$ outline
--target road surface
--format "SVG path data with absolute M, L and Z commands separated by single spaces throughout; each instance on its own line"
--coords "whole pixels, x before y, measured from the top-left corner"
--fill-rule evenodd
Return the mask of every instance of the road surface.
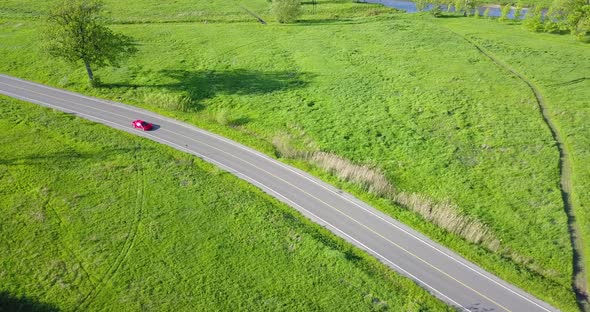
M 557 311 L 557 309 L 498 278 L 406 226 L 346 193 L 304 172 L 286 165 L 268 156 L 230 140 L 178 121 L 135 107 L 81 95 L 0 74 L 0 94 L 52 108 L 154 140 L 202 158 L 255 185 L 267 193 L 294 208 L 310 219 L 374 256 L 382 262 L 403 275 L 408 277 L 437 297 L 460 310 L 471 311 Z M 130 122 L 136 119 L 142 119 L 157 125 L 155 130 L 147 132 L 133 130 Z

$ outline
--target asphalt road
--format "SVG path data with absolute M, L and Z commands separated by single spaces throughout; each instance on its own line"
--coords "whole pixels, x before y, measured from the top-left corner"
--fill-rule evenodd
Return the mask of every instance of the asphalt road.
M 52 108 L 150 139 L 197 156 L 226 170 L 258 187 L 267 193 L 294 208 L 313 221 L 323 226 L 339 236 L 371 254 L 388 266 L 411 279 L 437 297 L 460 310 L 473 311 L 557 311 L 557 309 L 498 278 L 406 226 L 346 193 L 304 172 L 286 165 L 270 157 L 230 140 L 189 125 L 136 107 L 89 97 L 0 74 L 0 94 Z M 144 132 L 133 129 L 130 122 L 135 119 L 142 119 L 157 125 L 156 130 Z

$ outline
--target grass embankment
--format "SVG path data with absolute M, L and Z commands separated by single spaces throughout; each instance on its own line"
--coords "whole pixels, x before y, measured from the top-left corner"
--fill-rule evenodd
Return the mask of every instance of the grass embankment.
M 114 13 L 114 20 L 126 22 L 146 21 L 144 25 L 114 25 L 113 29 L 138 38 L 140 53 L 122 68 L 96 71 L 106 85 L 100 89 L 87 89 L 83 69 L 49 59 L 41 53 L 37 39 L 41 23 L 33 17 L 42 14 L 29 2 L 22 3 L 17 11 L 3 11 L 4 22 L 0 39 L 0 51 L 5 57 L 0 64 L 0 71 L 46 83 L 142 106 L 230 136 L 273 154 L 272 142 L 285 136 L 294 149 L 329 152 L 361 164 L 380 169 L 397 190 L 456 205 L 458 212 L 485 225 L 501 243 L 495 254 L 422 221 L 420 217 L 385 201 L 357 193 L 389 213 L 417 228 L 504 278 L 565 310 L 576 309 L 570 289 L 572 253 L 559 191 L 559 168 L 555 165 L 559 158 L 549 131 L 539 116 L 537 104 L 527 87 L 491 63 L 463 39 L 416 15 L 392 14 L 382 7 L 348 2 L 319 1 L 314 13 L 312 5 L 305 5 L 306 13 L 297 25 L 260 25 L 255 21 L 235 24 L 236 18 L 225 18 L 225 6 L 209 11 L 210 23 L 146 23 L 152 21 L 187 21 L 177 13 L 186 10 L 182 2 L 156 12 L 133 1 Z M 563 45 L 555 53 L 579 46 L 568 37 L 555 37 Z M 514 28 L 515 35 L 535 41 L 541 47 L 543 38 Z M 261 9 L 260 16 L 271 21 L 267 11 Z M 192 8 L 209 8 L 201 1 Z M 247 4 L 252 7 L 263 4 L 259 1 Z
M 520 36 L 514 31 L 515 25 L 495 25 L 485 21 L 476 22 L 479 26 L 467 32 L 464 31 L 466 25 L 475 23 L 462 20 L 455 21 L 443 21 L 446 26 L 464 35 L 509 64 L 514 69 L 526 76 L 541 90 L 551 118 L 559 132 L 569 155 L 567 155 L 571 164 L 571 172 L 566 172 L 572 183 L 573 189 L 571 193 L 576 224 L 580 231 L 582 242 L 585 242 L 584 254 L 585 268 L 590 267 L 590 251 L 587 246 L 590 241 L 590 194 L 587 190 L 590 186 L 590 131 L 587 124 L 590 119 L 590 110 L 587 105 L 587 100 L 590 96 L 590 59 L 587 55 L 590 51 L 589 45 L 573 45 L 561 36 L 542 34 L 533 34 L 528 37 Z
M 0 278 L 0 307 L 4 310 L 26 307 L 50 306 L 62 310 L 119 310 L 123 307 L 135 310 L 289 310 L 340 310 L 370 311 L 387 309 L 398 311 L 449 310 L 444 305 L 409 280 L 400 277 L 371 257 L 357 250 L 250 185 L 201 161 L 197 158 L 150 141 L 60 113 L 2 97 L 0 101 L 0 175 Z

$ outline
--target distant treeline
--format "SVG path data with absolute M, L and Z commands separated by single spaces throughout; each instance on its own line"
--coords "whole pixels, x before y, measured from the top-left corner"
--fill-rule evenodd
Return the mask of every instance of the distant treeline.
M 519 20 L 522 16 L 523 8 L 528 8 L 524 18 L 523 25 L 529 30 L 537 32 L 560 33 L 570 33 L 581 41 L 590 42 L 590 0 L 550 0 L 528 1 L 520 1 L 516 2 L 508 0 L 501 0 L 502 5 L 501 10 L 501 14 L 498 20 L 503 22 L 509 19 L 509 14 L 513 11 L 512 19 Z M 443 8 L 453 9 L 454 12 L 462 12 L 466 16 L 472 16 L 479 17 L 480 13 L 477 8 L 483 6 L 491 6 L 490 1 L 472 0 L 416 0 L 415 3 L 418 10 L 421 11 L 430 8 L 431 14 L 437 17 L 443 15 Z M 489 13 L 489 9 L 483 12 L 483 17 L 488 17 Z

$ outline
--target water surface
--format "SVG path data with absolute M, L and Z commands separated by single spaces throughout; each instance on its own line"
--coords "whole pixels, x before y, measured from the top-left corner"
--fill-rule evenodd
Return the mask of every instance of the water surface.
M 418 12 L 417 8 L 415 3 L 410 1 L 396 0 L 365 0 L 364 2 L 368 3 L 381 4 L 385 6 L 395 8 L 410 13 L 414 13 Z M 501 17 L 501 6 L 482 6 L 475 8 L 479 11 L 479 15 L 483 15 L 484 11 L 489 8 L 489 16 L 494 17 Z M 442 10 L 445 11 L 455 12 L 455 8 L 452 4 L 449 11 L 447 5 L 441 5 Z M 523 7 L 520 14 L 520 19 L 523 19 L 527 13 L 529 9 Z M 514 19 L 515 11 L 513 7 L 507 17 L 508 19 Z M 426 9 L 427 11 L 432 9 L 433 5 L 429 5 Z

